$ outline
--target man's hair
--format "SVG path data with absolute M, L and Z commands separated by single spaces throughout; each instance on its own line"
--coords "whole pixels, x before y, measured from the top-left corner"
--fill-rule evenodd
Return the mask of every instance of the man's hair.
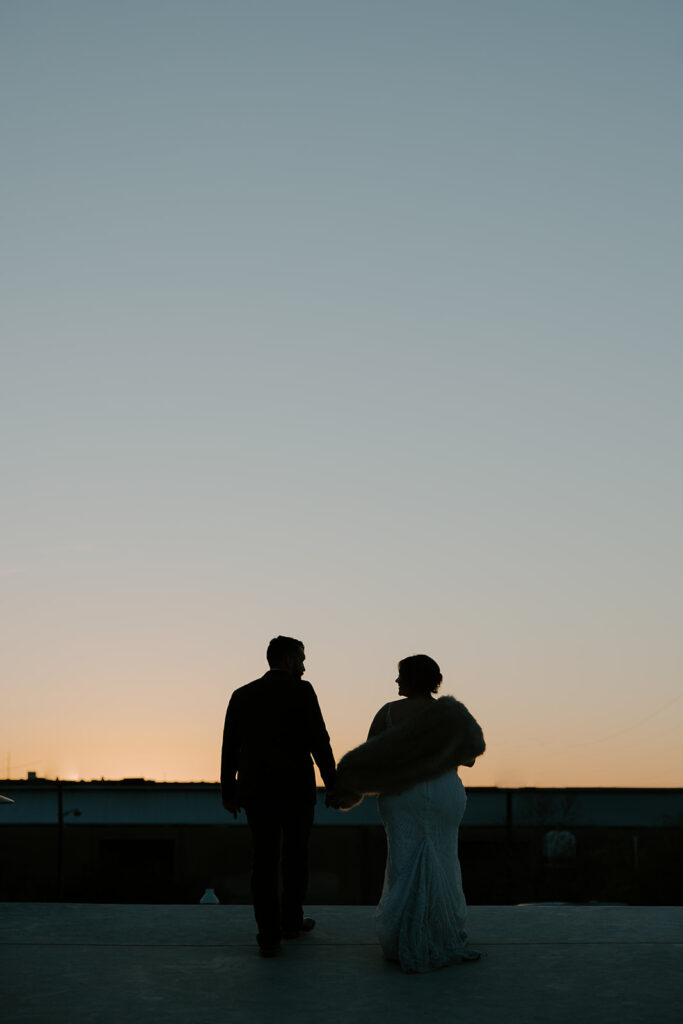
M 305 645 L 299 640 L 290 637 L 282 636 L 278 636 L 270 641 L 266 654 L 267 662 L 271 668 L 279 666 L 285 658 L 291 655 L 299 654 Z
M 400 661 L 398 666 L 400 675 L 412 684 L 416 689 L 425 694 L 437 692 L 442 680 L 442 676 L 438 665 L 433 659 L 426 655 L 421 654 L 408 657 Z

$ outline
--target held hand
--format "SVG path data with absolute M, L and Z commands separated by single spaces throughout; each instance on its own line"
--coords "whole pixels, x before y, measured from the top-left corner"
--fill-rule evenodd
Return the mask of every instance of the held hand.
M 339 810 L 348 810 L 359 804 L 363 799 L 363 795 L 349 790 L 337 789 L 327 793 L 325 800 L 326 806 Z
M 233 818 L 237 818 L 240 811 L 241 807 L 236 801 L 224 800 L 223 805 L 224 809 L 233 815 Z

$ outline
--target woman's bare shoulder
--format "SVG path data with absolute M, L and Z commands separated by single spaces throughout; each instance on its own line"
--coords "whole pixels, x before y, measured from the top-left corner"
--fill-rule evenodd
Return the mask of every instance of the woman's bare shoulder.
M 371 723 L 368 735 L 369 738 L 382 732 L 385 730 L 387 723 L 387 710 L 391 707 L 391 703 L 386 703 L 376 713 Z
M 390 713 L 392 723 L 395 725 L 403 721 L 405 718 L 410 716 L 411 709 L 404 697 L 403 698 L 389 702 L 386 706 L 386 710 Z
M 376 721 L 380 719 L 385 718 L 388 710 L 393 704 L 390 702 L 381 706 L 375 715 L 373 721 Z
M 385 706 L 390 709 L 392 724 L 397 725 L 421 713 L 429 704 L 422 701 L 416 702 L 403 698 L 392 702 Z

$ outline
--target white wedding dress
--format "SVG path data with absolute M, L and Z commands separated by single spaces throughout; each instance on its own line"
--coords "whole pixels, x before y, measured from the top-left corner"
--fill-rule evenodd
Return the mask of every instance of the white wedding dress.
M 388 850 L 383 892 L 375 916 L 376 932 L 386 958 L 398 962 L 404 971 L 421 973 L 473 958 L 468 952 L 465 925 L 467 909 L 463 891 L 458 853 L 458 834 L 466 803 L 466 792 L 456 770 L 452 770 L 433 780 L 419 783 L 399 795 L 385 795 L 378 798 L 379 813 L 386 831 Z

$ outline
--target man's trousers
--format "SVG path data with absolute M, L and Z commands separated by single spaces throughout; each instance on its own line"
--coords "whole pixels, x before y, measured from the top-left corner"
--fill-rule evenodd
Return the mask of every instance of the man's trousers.
M 314 804 L 310 801 L 288 802 L 261 798 L 244 803 L 252 838 L 252 898 L 258 930 L 257 940 L 262 947 L 279 943 L 281 930 L 295 931 L 300 928 L 303 918 L 303 904 L 308 882 L 308 849 L 314 814 Z M 281 862 L 282 886 L 280 900 L 279 870 Z

